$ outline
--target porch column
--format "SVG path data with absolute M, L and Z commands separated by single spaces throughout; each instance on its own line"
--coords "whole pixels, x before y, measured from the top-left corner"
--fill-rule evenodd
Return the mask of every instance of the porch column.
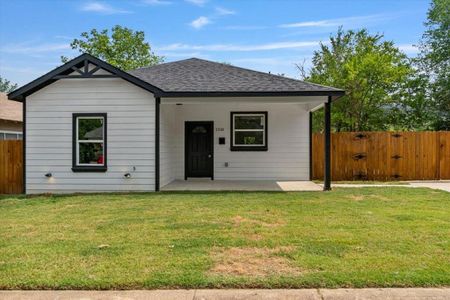
M 155 100 L 155 191 L 159 192 L 160 188 L 160 104 L 161 102 L 160 97 L 156 97 Z
M 324 191 L 331 190 L 331 101 L 332 97 L 329 95 L 328 100 L 325 104 L 324 109 L 324 119 L 325 123 L 324 142 Z
M 312 149 L 312 142 L 313 144 L 312 137 L 312 129 L 313 113 L 311 110 L 309 113 L 309 180 L 312 181 L 313 179 L 313 163 L 312 158 L 313 160 Z

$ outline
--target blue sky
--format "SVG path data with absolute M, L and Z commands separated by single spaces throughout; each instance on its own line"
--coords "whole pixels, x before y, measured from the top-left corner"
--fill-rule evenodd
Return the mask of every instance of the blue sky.
M 77 55 L 69 46 L 70 41 L 84 31 L 109 28 L 117 24 L 145 32 L 147 40 L 156 54 L 165 56 L 165 62 L 195 57 L 223 62 L 267 72 L 280 73 L 290 77 L 299 78 L 294 64 L 305 61 L 308 67 L 314 50 L 342 25 L 346 29 L 368 28 L 371 33 L 383 33 L 386 40 L 392 40 L 409 55 L 414 56 L 418 51 L 412 46 L 418 43 L 424 28 L 423 24 L 429 4 L 428 0 L 346 0 L 296 0 L 230 0 L 226 1 L 212 0 L 140 0 L 130 1 L 60 0 L 0 0 L 0 75 L 22 85 L 49 71 L 60 64 L 60 55 L 72 57 Z

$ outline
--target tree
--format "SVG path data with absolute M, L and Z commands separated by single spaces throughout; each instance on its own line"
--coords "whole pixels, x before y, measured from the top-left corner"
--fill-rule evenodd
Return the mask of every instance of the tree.
M 432 103 L 430 95 L 428 91 L 428 77 L 418 72 L 414 72 L 404 81 L 402 82 L 398 92 L 393 96 L 394 102 L 388 112 L 389 120 L 388 118 L 389 129 L 400 130 L 434 130 L 435 111 L 432 106 Z
M 429 88 L 433 102 L 435 122 L 434 125 L 436 130 L 450 129 L 450 0 L 432 0 L 430 9 L 427 14 L 427 22 L 425 22 L 426 30 L 422 37 L 420 48 L 421 52 L 418 61 L 420 67 L 423 74 L 427 76 L 430 83 Z
M 101 59 L 125 71 L 157 64 L 162 62 L 164 58 L 154 54 L 151 50 L 149 43 L 145 42 L 145 35 L 143 31 L 134 31 L 128 28 L 117 25 L 112 28 L 112 33 L 110 37 L 108 29 L 101 30 L 100 32 L 93 28 L 90 32 L 83 32 L 80 39 L 74 39 L 70 44 L 73 49 L 83 53 L 88 53 Z M 62 56 L 61 59 L 63 62 L 67 62 L 68 58 Z
M 330 37 L 330 44 L 320 43 L 320 50 L 314 52 L 312 61 L 313 66 L 308 75 L 305 79 L 315 83 L 342 88 L 347 94 L 332 105 L 332 125 L 336 131 L 384 130 L 389 129 L 389 115 L 402 87 L 413 71 L 407 56 L 394 46 L 393 42 L 383 40 L 383 34 L 370 35 L 365 29 L 357 31 L 344 31 L 340 27 L 337 33 Z M 315 118 L 313 123 L 316 130 L 324 127 Z M 302 72 L 302 66 L 298 67 Z M 319 112 L 319 117 L 323 113 Z
M 3 92 L 8 93 L 14 90 L 19 86 L 16 84 L 11 83 L 10 81 L 0 76 L 0 92 Z

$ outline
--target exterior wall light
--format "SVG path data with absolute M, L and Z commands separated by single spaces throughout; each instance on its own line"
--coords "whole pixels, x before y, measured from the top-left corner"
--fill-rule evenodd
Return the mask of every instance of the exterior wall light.
M 50 172 L 48 173 L 47 174 L 46 172 L 45 177 L 49 178 L 52 177 L 52 173 Z
M 131 174 L 130 173 L 126 173 L 125 172 L 124 177 L 128 179 L 129 178 L 131 178 Z

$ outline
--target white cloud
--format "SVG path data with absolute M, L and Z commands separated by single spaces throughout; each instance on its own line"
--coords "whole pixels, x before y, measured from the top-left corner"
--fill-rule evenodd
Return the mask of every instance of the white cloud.
M 226 26 L 221 29 L 230 30 L 259 30 L 266 29 L 269 27 L 265 26 L 261 26 L 243 25 L 233 25 L 229 26 Z
M 70 36 L 62 35 L 55 35 L 54 38 L 58 39 L 69 40 L 73 40 L 74 38 Z
M 208 17 L 202 16 L 194 20 L 190 23 L 190 27 L 191 26 L 196 29 L 199 29 L 208 24 L 211 23 L 210 19 Z
M 152 5 L 169 5 L 173 3 L 171 1 L 161 0 L 145 0 L 141 1 L 145 4 Z
M 82 11 L 93 12 L 104 14 L 122 14 L 131 13 L 130 11 L 118 9 L 111 6 L 107 4 L 99 2 L 91 2 L 84 4 L 81 8 Z
M 208 0 L 185 0 L 186 2 L 199 6 L 203 6 Z
M 222 16 L 225 15 L 232 15 L 236 14 L 236 12 L 232 10 L 226 8 L 220 7 L 216 7 L 215 10 L 217 14 Z
M 16 53 L 25 54 L 32 54 L 48 52 L 53 52 L 71 49 L 69 43 L 61 43 L 59 44 L 43 44 L 39 45 L 31 44 L 11 44 L 0 47 L 0 52 L 9 53 L 13 53 L 18 54 Z
M 376 15 L 359 16 L 355 16 L 342 18 L 330 19 L 326 20 L 308 21 L 293 23 L 282 24 L 278 27 L 285 28 L 298 28 L 319 27 L 334 27 L 342 25 L 359 26 L 365 24 L 369 24 L 371 23 L 383 21 L 394 18 L 395 16 L 391 14 L 374 14 Z
M 291 42 L 282 42 L 261 44 L 249 45 L 223 44 L 197 45 L 193 45 L 178 43 L 165 46 L 161 47 L 157 47 L 159 51 L 219 51 L 240 51 L 244 52 L 249 51 L 264 51 L 269 50 L 292 49 L 313 48 L 319 45 L 319 41 L 295 41 Z
M 205 58 L 209 56 L 199 52 L 176 52 L 164 51 L 159 53 L 160 54 L 165 57 L 170 58 L 182 58 L 201 57 Z
M 419 49 L 415 45 L 409 44 L 401 44 L 396 46 L 406 54 L 409 55 L 413 55 L 419 53 Z

